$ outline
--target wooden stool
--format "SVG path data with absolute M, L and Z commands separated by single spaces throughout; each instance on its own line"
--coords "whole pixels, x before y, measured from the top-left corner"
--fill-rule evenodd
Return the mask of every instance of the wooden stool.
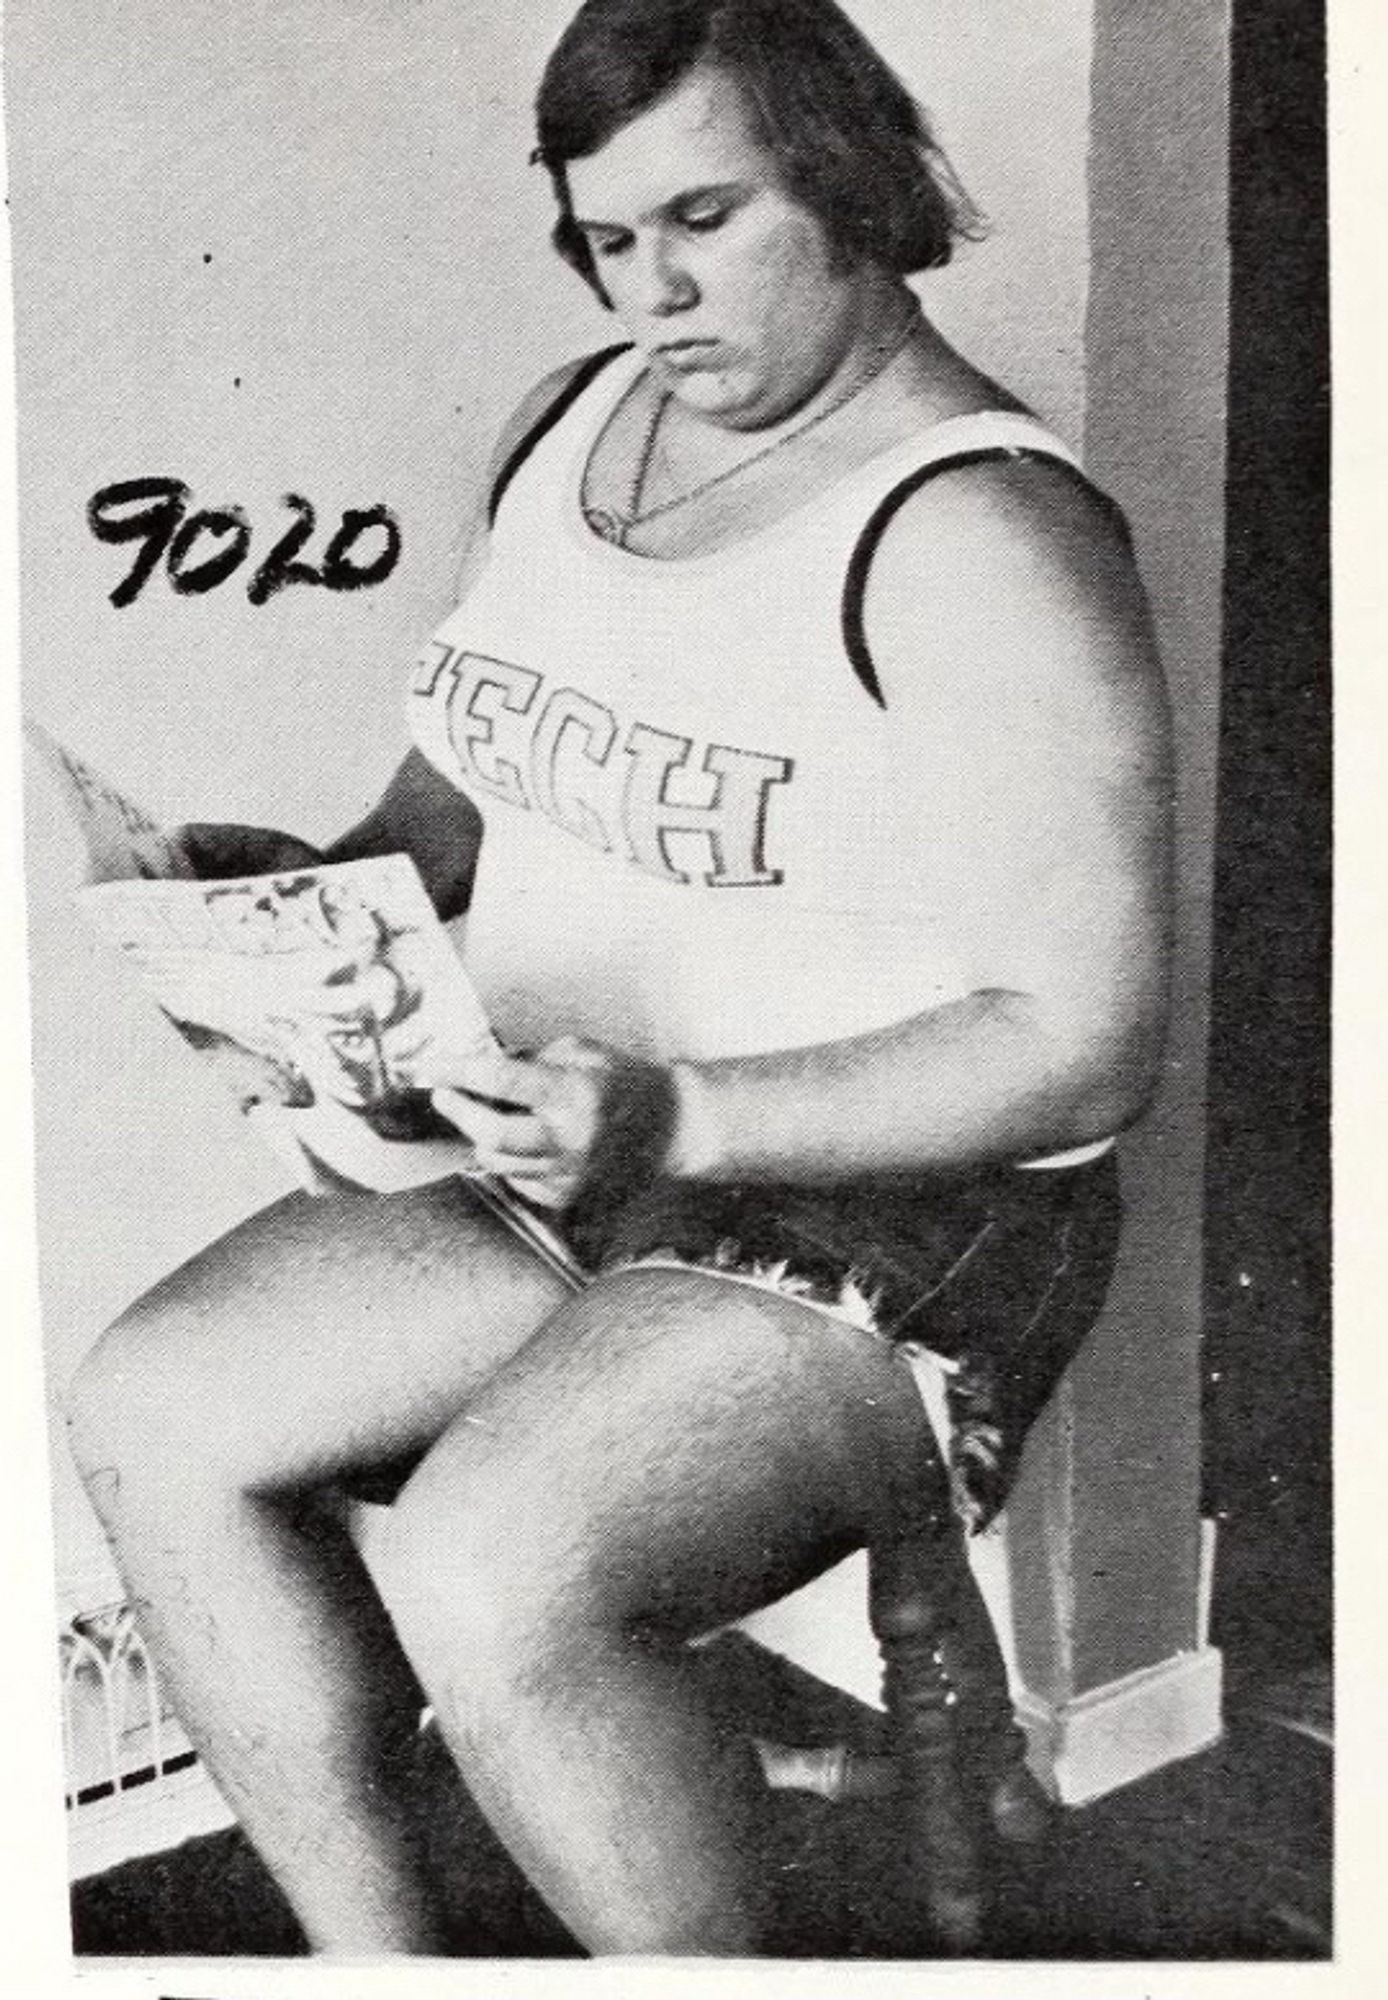
M 1049 1804 L 1025 1765 L 1025 1735 L 1015 1723 L 1005 1669 L 995 1633 L 957 1544 L 957 1531 L 948 1517 L 939 1527 L 875 1541 L 870 1551 L 870 1619 L 884 1664 L 883 1697 L 894 1745 L 897 1780 L 892 1808 L 899 1822 L 899 1899 L 906 1944 L 963 1955 L 976 1950 L 985 1933 L 988 1845 L 994 1836 L 1018 1842 L 1039 1839 L 1050 1822 Z

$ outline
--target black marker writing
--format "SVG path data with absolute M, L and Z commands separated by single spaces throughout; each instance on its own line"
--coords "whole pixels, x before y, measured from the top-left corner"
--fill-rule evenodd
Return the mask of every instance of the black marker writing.
M 233 506 L 189 513 L 190 488 L 173 478 L 147 478 L 113 483 L 93 495 L 85 508 L 88 525 L 95 538 L 107 543 L 138 542 L 142 545 L 131 568 L 110 593 L 110 603 L 120 609 L 134 602 L 162 560 L 169 585 L 178 595 L 197 595 L 212 590 L 230 578 L 250 554 L 252 527 L 243 509 Z M 402 550 L 401 532 L 394 516 L 385 506 L 347 510 L 328 542 L 319 567 L 299 557 L 316 529 L 316 510 L 304 496 L 289 493 L 282 502 L 296 517 L 251 575 L 246 591 L 251 604 L 261 605 L 292 584 L 317 586 L 336 592 L 363 589 L 383 582 L 396 567 Z

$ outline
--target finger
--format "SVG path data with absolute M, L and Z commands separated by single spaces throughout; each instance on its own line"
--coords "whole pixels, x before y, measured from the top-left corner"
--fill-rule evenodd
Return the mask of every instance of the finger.
M 504 1112 L 480 1103 L 472 1096 L 451 1087 L 440 1087 L 430 1093 L 432 1105 L 482 1152 L 512 1154 L 519 1158 L 545 1157 L 553 1153 L 553 1139 L 546 1125 L 532 1114 Z
M 203 879 L 231 878 L 266 873 L 279 873 L 322 865 L 325 858 L 320 851 L 298 837 L 278 830 L 223 823 L 185 823 L 176 832 L 197 875 Z
M 506 1181 L 506 1185 L 536 1207 L 552 1211 L 557 1211 L 566 1207 L 571 1197 L 571 1190 L 562 1182 L 553 1182 L 520 1173 L 497 1175 Z
M 610 1060 L 609 1051 L 598 1044 L 567 1033 L 547 1045 L 539 1053 L 538 1061 L 558 1067 L 577 1068 L 592 1071 L 606 1068 Z
M 553 1156 L 545 1158 L 529 1155 L 478 1149 L 478 1159 L 487 1172 L 510 1181 L 521 1181 L 562 1191 L 573 1178 L 562 1161 Z
M 447 1074 L 438 1079 L 441 1085 L 454 1087 L 481 1096 L 515 1104 L 525 1109 L 534 1109 L 542 1102 L 553 1081 L 552 1073 L 540 1067 L 532 1057 L 516 1057 L 497 1049 L 470 1052 L 452 1066 Z

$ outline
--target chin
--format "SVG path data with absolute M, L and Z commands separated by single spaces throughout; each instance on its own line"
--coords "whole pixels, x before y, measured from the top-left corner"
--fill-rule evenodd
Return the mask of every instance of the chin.
M 681 374 L 669 384 L 674 398 L 696 413 L 722 421 L 736 428 L 753 428 L 769 420 L 763 413 L 764 398 L 758 385 L 749 385 L 729 376 L 706 373 Z

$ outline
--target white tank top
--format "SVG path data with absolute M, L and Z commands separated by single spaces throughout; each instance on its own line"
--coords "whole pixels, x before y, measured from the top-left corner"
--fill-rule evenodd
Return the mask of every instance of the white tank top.
M 879 455 L 778 522 L 708 556 L 651 560 L 598 539 L 579 507 L 583 468 L 602 424 L 644 364 L 634 351 L 609 364 L 529 454 L 504 492 L 482 574 L 415 663 L 410 694 L 412 734 L 424 755 L 479 806 L 486 829 L 466 932 L 465 959 L 501 1038 L 532 1049 L 562 1033 L 586 1034 L 656 1059 L 739 1055 L 818 1043 L 888 1025 L 966 994 L 976 985 L 947 911 L 921 903 L 910 858 L 921 843 L 950 836 L 924 821 L 890 709 L 875 703 L 850 666 L 840 625 L 846 569 L 873 510 L 907 475 L 942 458 L 999 447 L 1040 452 L 1074 466 L 1073 455 L 1032 418 L 998 412 L 949 420 Z

